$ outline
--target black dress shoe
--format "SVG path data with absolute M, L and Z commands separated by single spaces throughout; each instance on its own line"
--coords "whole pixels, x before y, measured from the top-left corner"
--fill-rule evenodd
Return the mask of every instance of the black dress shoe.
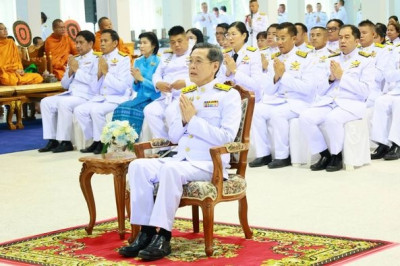
M 146 233 L 141 231 L 136 238 L 135 241 L 128 246 L 123 247 L 118 250 L 119 254 L 125 257 L 137 257 L 140 250 L 142 250 L 147 247 L 150 243 L 152 239 L 152 236 L 150 236 Z
M 374 160 L 385 158 L 383 157 L 388 153 L 390 149 L 389 146 L 383 144 L 379 144 L 379 145 L 376 149 L 371 155 L 371 159 Z
M 343 167 L 342 157 L 341 153 L 337 155 L 332 155 L 328 165 L 327 164 L 326 171 L 328 172 L 332 172 L 341 170 Z
M 55 148 L 59 145 L 59 142 L 57 140 L 51 139 L 50 139 L 45 147 L 42 148 L 37 151 L 40 152 L 48 152 Z
M 326 169 L 331 159 L 331 156 L 322 156 L 317 163 L 314 164 L 310 166 L 310 169 L 313 171 L 318 171 Z
M 268 164 L 268 168 L 272 169 L 285 167 L 291 165 L 291 161 L 289 156 L 288 158 L 284 159 L 277 159 L 271 160 L 273 161 Z
M 95 141 L 88 147 L 80 150 L 81 153 L 90 153 L 94 152 L 94 151 L 100 142 L 101 141 Z
M 97 146 L 93 152 L 95 154 L 101 154 L 102 150 L 103 150 L 103 146 L 104 146 L 102 142 L 99 142 Z
M 249 167 L 260 167 L 266 165 L 268 165 L 272 160 L 272 159 L 271 155 L 266 155 L 268 156 L 259 157 L 255 159 L 251 162 L 249 163 Z
M 68 151 L 72 151 L 74 149 L 72 144 L 71 141 L 62 141 L 56 148 L 52 149 L 52 152 L 55 153 L 59 153 Z
M 154 235 L 150 243 L 146 248 L 141 250 L 138 255 L 138 257 L 142 258 L 142 259 L 150 261 L 160 259 L 170 254 L 171 252 L 171 248 L 170 243 L 171 242 L 166 240 L 165 236 L 158 234 Z
M 393 143 L 392 147 L 390 149 L 387 154 L 384 155 L 384 160 L 396 160 L 400 158 L 400 147 L 396 144 Z

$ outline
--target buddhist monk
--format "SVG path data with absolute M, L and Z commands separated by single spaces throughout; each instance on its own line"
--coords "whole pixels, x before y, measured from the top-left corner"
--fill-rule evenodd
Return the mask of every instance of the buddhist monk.
M 66 29 L 63 21 L 59 19 L 55 19 L 52 24 L 53 29 L 53 33 L 46 39 L 45 44 L 45 51 L 48 56 L 51 52 L 52 60 L 52 71 L 58 80 L 61 80 L 65 71 L 66 66 L 70 55 L 78 55 L 74 41 L 66 34 Z
M 42 76 L 36 73 L 26 73 L 24 72 L 21 60 L 18 49 L 16 45 L 12 39 L 8 39 L 7 36 L 8 34 L 7 29 L 3 23 L 0 23 L 0 85 L 7 85 L 11 86 L 29 84 L 34 84 L 41 83 L 43 80 Z
M 96 32 L 95 37 L 95 43 L 93 47 L 93 50 L 97 52 L 101 52 L 100 43 L 101 35 L 103 30 L 108 29 L 113 29 L 111 20 L 106 17 L 101 17 L 98 21 L 99 31 Z M 119 42 L 117 47 L 119 51 L 129 55 L 132 56 L 132 53 L 126 45 L 124 45 L 124 44 L 121 38 L 120 37 Z

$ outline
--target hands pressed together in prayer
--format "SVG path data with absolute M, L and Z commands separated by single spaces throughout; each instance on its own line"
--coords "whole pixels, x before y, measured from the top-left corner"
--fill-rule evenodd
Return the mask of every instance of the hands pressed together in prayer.
M 233 73 L 236 73 L 236 67 L 237 69 L 236 63 L 233 58 L 229 55 L 228 54 L 224 54 L 224 64 L 225 64 L 227 69 L 226 70 L 226 76 L 230 76 L 232 72 Z
M 183 125 L 187 125 L 185 124 L 189 123 L 193 116 L 197 115 L 197 111 L 194 106 L 192 101 L 191 101 L 183 94 L 181 94 L 180 99 L 180 108 L 182 117 L 182 121 Z
M 274 83 L 278 82 L 278 81 L 283 75 L 285 71 L 285 64 L 277 58 L 275 58 L 273 62 L 273 65 L 275 74 L 274 79 Z
M 329 80 L 333 81 L 336 80 L 340 80 L 343 74 L 343 71 L 339 63 L 333 60 L 330 63 L 330 73 Z
M 140 82 L 142 82 L 144 79 L 139 69 L 137 68 L 131 68 L 131 74 L 134 78 L 135 79 L 135 83 Z
M 99 58 L 98 73 L 98 78 L 100 79 L 101 76 L 105 76 L 108 72 L 108 65 L 106 61 L 103 57 L 101 57 Z
M 268 68 L 269 63 L 267 59 L 264 54 L 261 54 L 262 68 L 265 72 Z
M 79 64 L 77 60 L 73 57 L 75 56 L 70 55 L 68 59 L 69 72 L 68 75 L 70 76 L 77 72 L 78 68 L 79 68 Z
M 183 88 L 187 85 L 186 84 L 185 80 L 177 80 L 171 84 L 166 82 L 162 82 L 162 81 L 156 83 L 156 87 L 159 91 L 164 92 L 171 92 L 172 89 L 176 89 L 178 90 Z

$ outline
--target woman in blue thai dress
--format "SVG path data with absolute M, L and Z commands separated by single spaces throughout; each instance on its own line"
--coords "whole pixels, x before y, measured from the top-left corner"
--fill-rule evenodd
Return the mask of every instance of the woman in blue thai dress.
M 159 57 L 157 55 L 159 49 L 159 45 L 157 37 L 153 32 L 146 32 L 139 35 L 139 42 L 141 57 L 135 60 L 134 66 L 131 70 L 131 73 L 134 78 L 134 82 L 132 86 L 133 90 L 137 93 L 136 97 L 132 100 L 120 104 L 114 111 L 112 120 L 127 120 L 134 128 L 140 136 L 144 117 L 143 110 L 147 105 L 160 96 L 160 92 L 156 91 L 152 82 L 152 77 L 160 61 Z

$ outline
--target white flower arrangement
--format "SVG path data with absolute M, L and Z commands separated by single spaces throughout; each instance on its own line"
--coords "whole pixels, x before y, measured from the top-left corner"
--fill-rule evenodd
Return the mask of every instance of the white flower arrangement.
M 105 153 L 112 144 L 119 147 L 126 147 L 129 151 L 134 151 L 133 145 L 135 141 L 139 137 L 137 133 L 134 128 L 130 125 L 128 121 L 115 120 L 110 122 L 106 124 L 102 131 L 101 137 L 101 141 L 104 145 L 102 153 Z

